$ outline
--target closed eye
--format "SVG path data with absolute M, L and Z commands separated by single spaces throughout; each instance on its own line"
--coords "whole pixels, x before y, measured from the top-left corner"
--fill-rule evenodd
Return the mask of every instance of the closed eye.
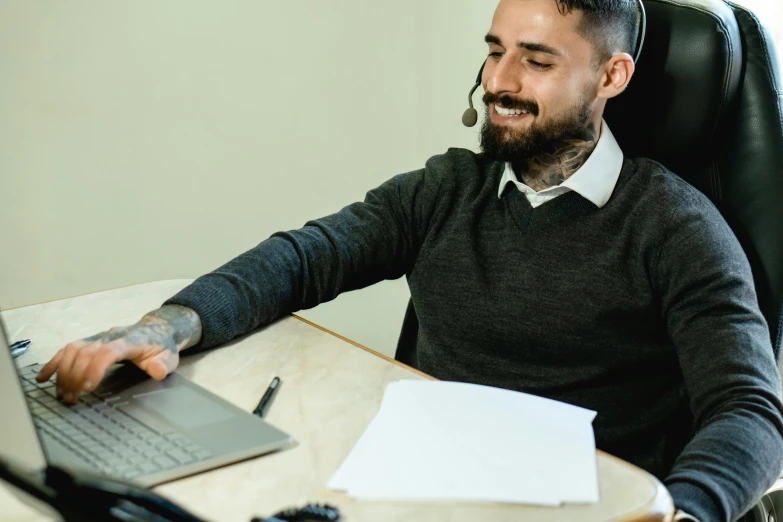
M 528 62 L 535 68 L 537 69 L 544 70 L 550 69 L 552 66 L 552 64 L 546 64 L 534 61 L 535 60 L 529 60 Z

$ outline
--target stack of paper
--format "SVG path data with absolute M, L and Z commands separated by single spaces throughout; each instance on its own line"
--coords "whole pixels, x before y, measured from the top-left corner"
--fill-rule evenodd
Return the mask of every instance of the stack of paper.
M 592 426 L 595 412 L 555 401 L 517 392 L 463 383 L 416 381 L 399 381 L 388 385 L 379 411 L 342 465 L 328 483 L 328 488 L 345 491 L 356 498 L 384 500 L 457 501 L 492 501 L 556 506 L 564 502 L 591 503 L 599 500 L 594 436 Z

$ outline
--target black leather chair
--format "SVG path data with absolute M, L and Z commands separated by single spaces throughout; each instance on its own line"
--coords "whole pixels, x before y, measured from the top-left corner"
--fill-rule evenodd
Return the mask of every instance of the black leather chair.
M 721 0 L 644 0 L 648 16 L 647 36 L 635 75 L 627 91 L 608 104 L 605 117 L 626 156 L 654 158 L 705 193 L 719 209 L 740 240 L 752 267 L 760 308 L 769 325 L 775 355 L 778 360 L 783 340 L 783 83 L 772 40 L 753 13 L 741 6 Z M 409 302 L 395 356 L 400 361 L 417 368 L 416 346 L 418 327 L 414 303 Z M 782 491 L 767 498 L 744 518 L 749 521 L 766 520 L 770 510 L 783 509 Z

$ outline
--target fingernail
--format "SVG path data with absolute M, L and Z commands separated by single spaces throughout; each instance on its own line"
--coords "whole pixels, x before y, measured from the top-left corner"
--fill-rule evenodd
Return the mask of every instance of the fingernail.
M 92 385 L 91 381 L 87 380 L 85 380 L 83 384 L 83 389 L 86 391 L 91 391 L 92 389 Z
M 71 402 L 73 397 L 72 392 L 71 394 L 70 392 L 65 394 L 64 399 L 67 402 Z

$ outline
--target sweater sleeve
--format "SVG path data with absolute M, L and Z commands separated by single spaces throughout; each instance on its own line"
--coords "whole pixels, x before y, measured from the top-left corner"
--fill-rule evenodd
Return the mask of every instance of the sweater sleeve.
M 414 222 L 422 218 L 425 170 L 397 176 L 367 194 L 364 201 L 352 204 L 332 215 L 308 222 L 299 230 L 278 233 L 214 271 L 201 277 L 165 303 L 182 305 L 197 311 L 202 323 L 202 339 L 189 352 L 210 348 L 271 322 L 285 315 L 332 300 L 343 292 L 365 287 L 381 280 L 398 278 L 405 274 L 413 264 L 417 251 L 418 236 Z
M 759 310 L 752 276 L 747 258 L 733 233 L 715 207 L 695 189 L 683 199 L 671 216 L 652 268 L 651 282 L 661 297 L 661 312 L 677 352 L 694 419 L 693 438 L 677 459 L 665 483 L 677 507 L 693 515 L 703 522 L 735 520 L 752 506 L 780 474 L 783 467 L 783 424 L 779 374 L 775 362 L 767 325 Z

